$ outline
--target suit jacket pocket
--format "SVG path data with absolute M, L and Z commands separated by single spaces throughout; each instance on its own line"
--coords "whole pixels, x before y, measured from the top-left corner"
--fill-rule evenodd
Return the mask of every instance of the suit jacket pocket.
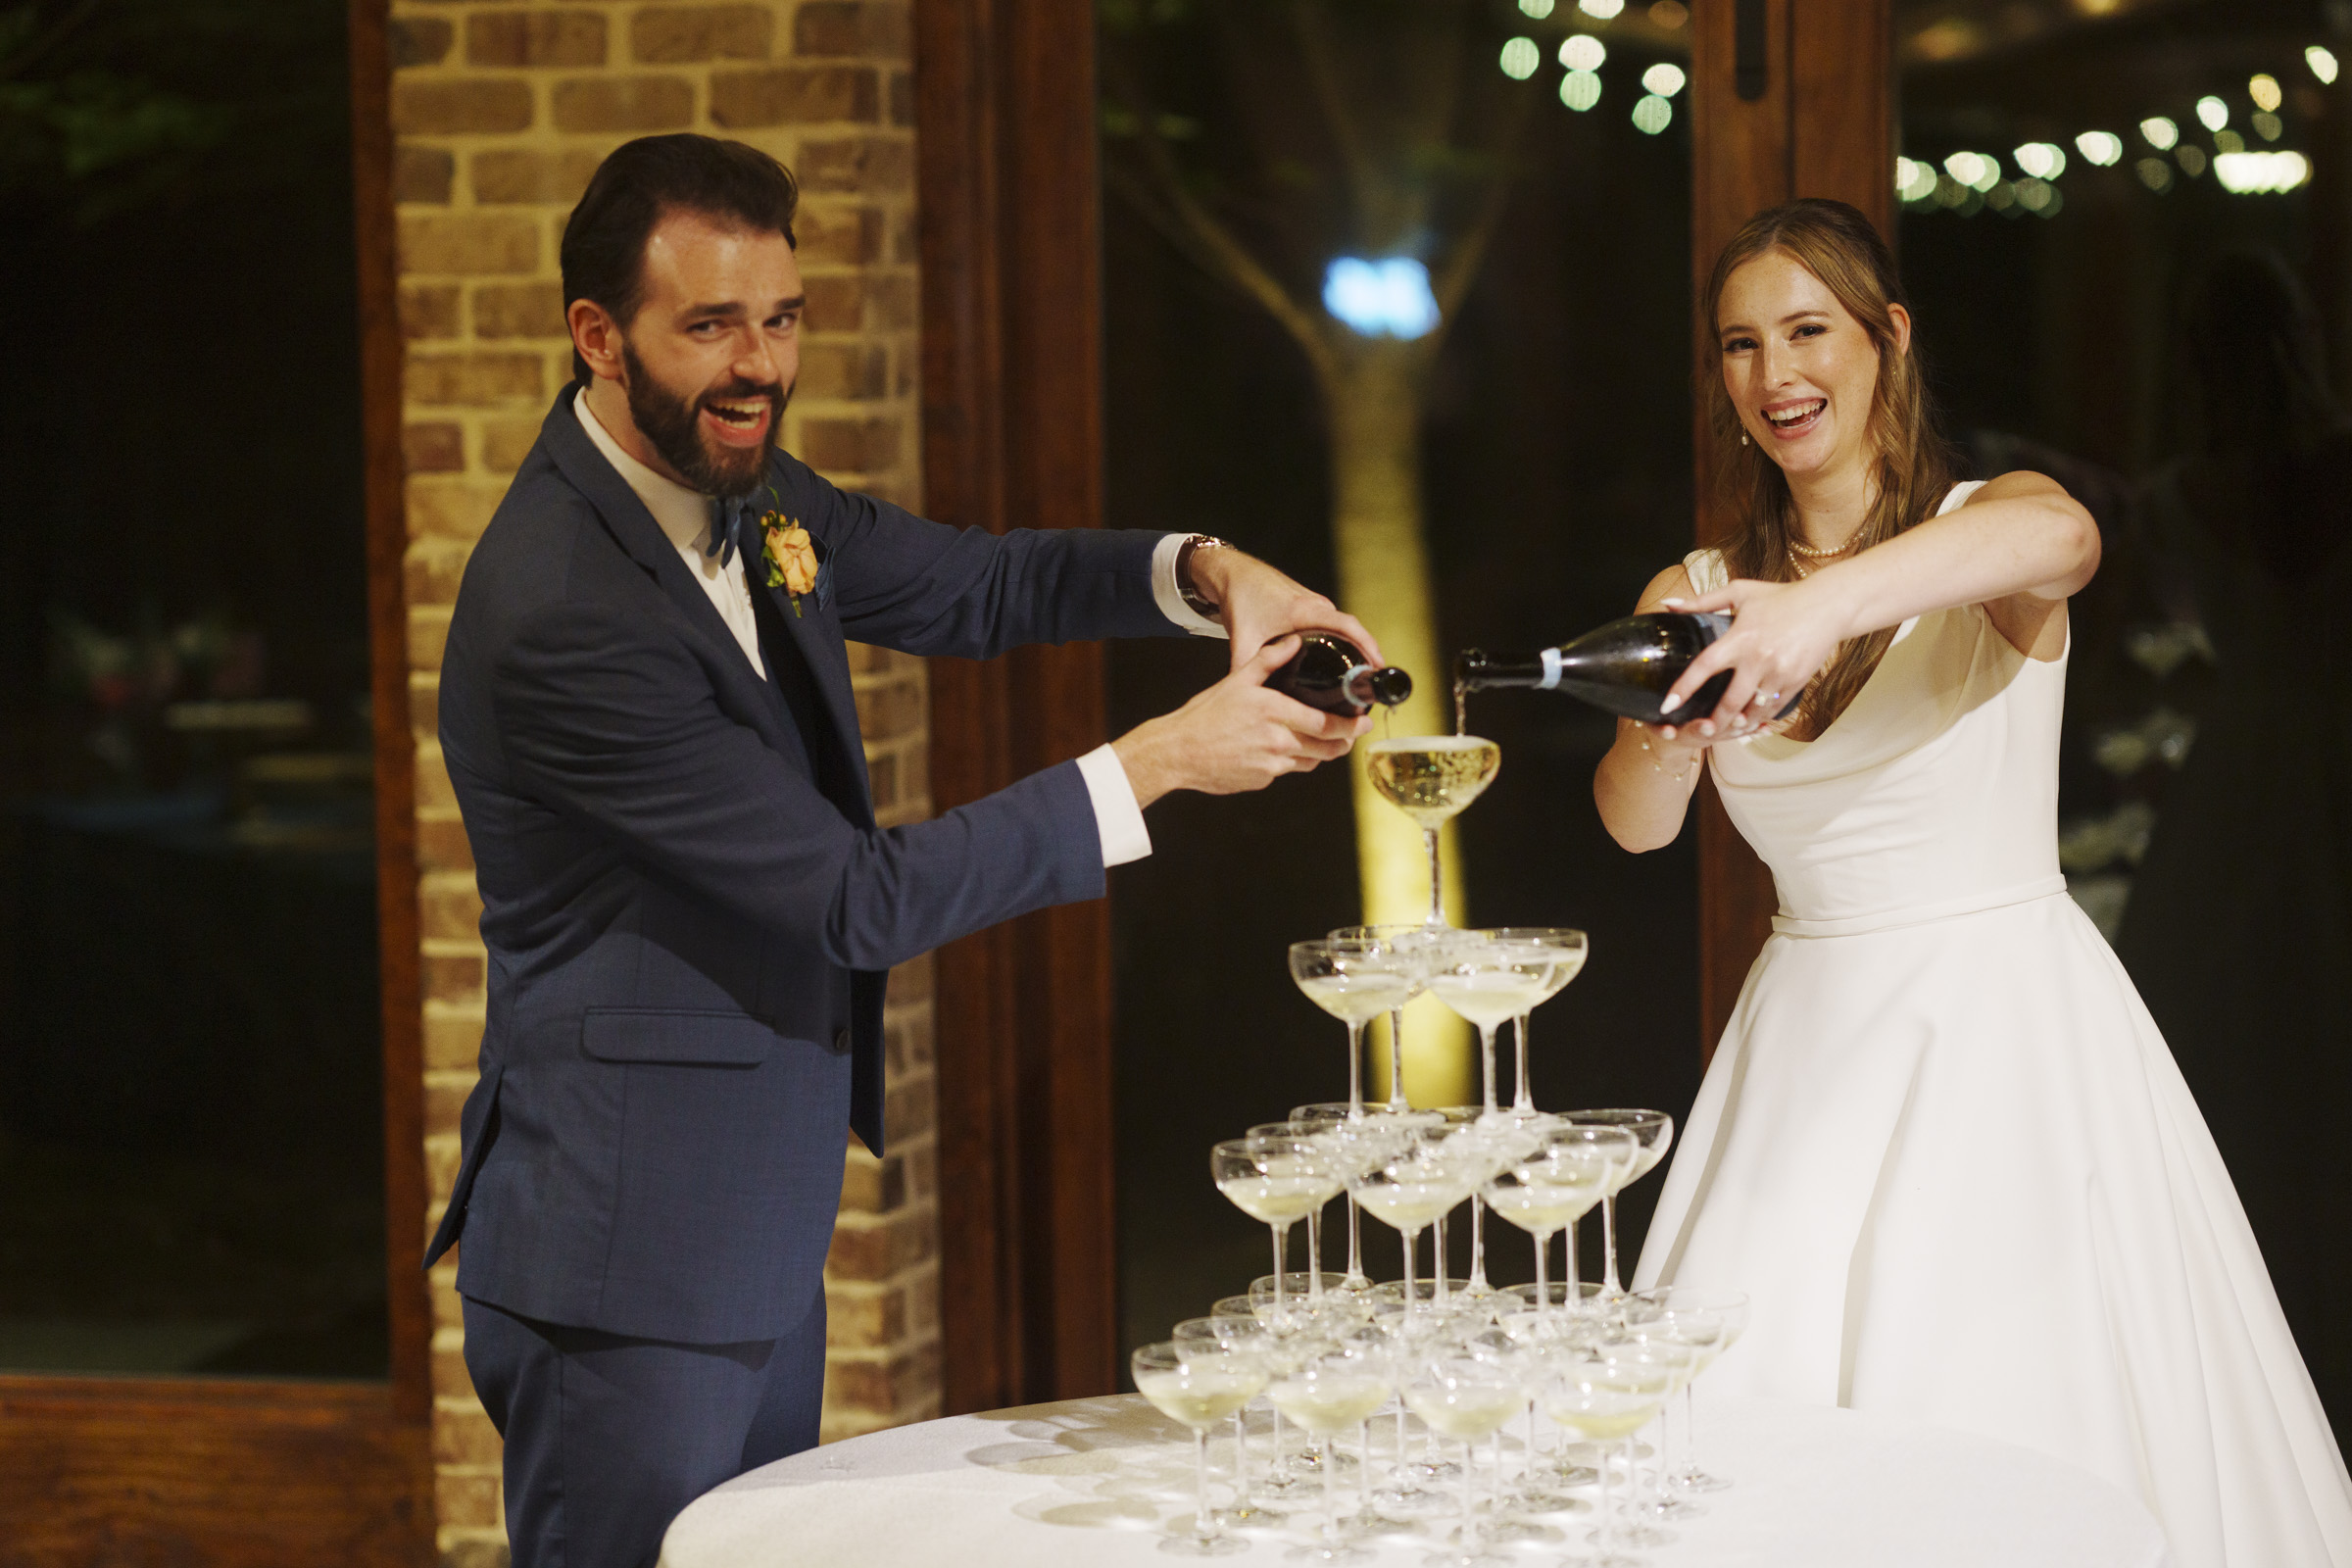
M 604 1061 L 743 1066 L 762 1063 L 774 1054 L 780 1037 L 767 1022 L 741 1012 L 701 1009 L 590 1007 L 582 1020 L 582 1046 L 587 1055 Z

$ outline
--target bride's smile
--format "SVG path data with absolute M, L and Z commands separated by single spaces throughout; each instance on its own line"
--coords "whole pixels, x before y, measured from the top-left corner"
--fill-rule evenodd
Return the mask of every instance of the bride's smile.
M 1834 292 L 1802 265 L 1783 252 L 1771 252 L 1737 269 L 1725 286 L 1720 322 L 1723 373 L 1743 429 L 1799 490 L 1857 477 L 1865 468 L 1871 453 L 1870 412 L 1881 361 L 1868 330 L 1847 312 Z M 1897 314 L 1897 333 L 1908 343 L 1908 314 Z

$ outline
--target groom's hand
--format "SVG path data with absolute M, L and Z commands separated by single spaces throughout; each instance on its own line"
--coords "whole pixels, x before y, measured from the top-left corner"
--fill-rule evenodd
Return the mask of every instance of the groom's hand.
M 1331 631 L 1356 645 L 1374 665 L 1383 662 L 1376 640 L 1356 618 L 1338 610 L 1329 599 L 1304 587 L 1270 565 L 1228 545 L 1195 551 L 1189 562 L 1194 588 L 1221 610 L 1216 618 L 1225 626 L 1231 640 L 1231 668 L 1239 673 L 1266 644 L 1295 632 L 1313 630 Z
M 1210 794 L 1232 794 L 1260 789 L 1285 773 L 1302 772 L 1347 755 L 1355 737 L 1369 729 L 1369 717 L 1344 717 L 1315 710 L 1263 686 L 1265 678 L 1298 651 L 1298 639 L 1285 635 L 1263 646 L 1239 667 L 1172 713 L 1147 721 L 1113 743 L 1139 806 L 1148 806 L 1170 790 L 1191 789 Z

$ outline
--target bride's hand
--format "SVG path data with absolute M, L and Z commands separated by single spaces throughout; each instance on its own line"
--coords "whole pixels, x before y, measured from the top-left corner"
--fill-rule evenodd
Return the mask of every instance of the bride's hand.
M 1663 700 L 1667 712 L 1686 703 L 1719 671 L 1732 670 L 1732 680 L 1712 715 L 1682 727 L 1687 732 L 1703 731 L 1710 741 L 1732 739 L 1763 729 L 1824 666 L 1841 642 L 1837 612 L 1823 604 L 1809 582 L 1787 583 L 1740 579 L 1713 592 L 1688 599 L 1667 599 L 1664 608 L 1686 612 L 1732 612 L 1734 626 L 1697 656 Z

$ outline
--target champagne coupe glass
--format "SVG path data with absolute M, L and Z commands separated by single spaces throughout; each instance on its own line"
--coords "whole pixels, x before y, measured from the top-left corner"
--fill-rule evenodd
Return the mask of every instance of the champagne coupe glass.
M 1636 1521 L 1673 1521 L 1702 1516 L 1706 1509 L 1692 1501 L 1670 1494 L 1667 1477 L 1673 1451 L 1671 1422 L 1674 1396 L 1686 1394 L 1703 1364 L 1703 1349 L 1693 1337 L 1701 1328 L 1695 1321 L 1685 1324 L 1683 1333 L 1663 1321 L 1653 1304 L 1629 1296 L 1625 1300 L 1625 1320 L 1616 1332 L 1627 1359 L 1635 1358 L 1666 1368 L 1670 1378 L 1666 1400 L 1658 1415 L 1658 1437 L 1654 1467 L 1635 1468 L 1626 1510 Z M 1703 1329 L 1710 1337 L 1720 1333 L 1719 1326 L 1710 1324 Z
M 1585 932 L 1567 928 L 1507 927 L 1491 929 L 1489 935 L 1499 943 L 1528 945 L 1552 955 L 1555 960 L 1544 994 L 1514 1017 L 1516 1087 L 1512 1114 L 1523 1116 L 1536 1113 L 1531 1085 L 1528 1033 L 1531 1009 L 1560 993 L 1582 971 L 1590 950 Z
M 1672 1399 L 1694 1374 L 1697 1357 L 1691 1348 L 1666 1340 L 1644 1340 L 1622 1330 L 1595 1346 L 1594 1351 L 1620 1380 L 1655 1381 L 1660 1392 L 1651 1419 L 1661 1420 Z M 1617 1544 L 1629 1547 L 1656 1547 L 1671 1544 L 1678 1538 L 1648 1521 L 1661 1517 L 1639 1461 L 1639 1444 L 1630 1437 L 1625 1450 L 1627 1494 L 1617 1507 L 1614 1527 Z M 1663 1435 L 1657 1453 L 1663 1458 Z
M 1380 1014 L 1401 1008 L 1421 988 L 1417 964 L 1395 944 L 1374 939 L 1327 938 L 1291 944 L 1288 964 L 1294 981 L 1308 999 L 1347 1026 L 1348 1041 L 1348 1101 L 1351 1116 L 1362 1117 L 1362 1038 L 1364 1027 Z
M 1289 1137 L 1246 1138 L 1219 1143 L 1212 1149 L 1212 1175 L 1219 1190 L 1248 1214 L 1269 1225 L 1272 1235 L 1276 1313 L 1287 1310 L 1282 1282 L 1286 1266 L 1287 1237 L 1291 1224 L 1321 1207 L 1343 1186 L 1343 1179 L 1312 1140 Z
M 1656 1306 L 1664 1323 L 1686 1325 L 1684 1332 L 1696 1340 L 1711 1320 L 1716 1332 L 1712 1340 L 1700 1342 L 1702 1353 L 1696 1372 L 1703 1373 L 1739 1340 L 1747 1323 L 1749 1300 L 1743 1293 L 1695 1287 L 1663 1287 L 1640 1294 Z M 1694 1397 L 1690 1383 L 1685 1386 L 1685 1465 L 1666 1479 L 1679 1492 L 1701 1493 L 1727 1490 L 1733 1483 L 1705 1471 L 1697 1464 Z
M 1499 749 L 1494 741 L 1459 735 L 1404 737 L 1372 741 L 1366 749 L 1369 778 L 1375 790 L 1423 830 L 1430 867 L 1431 901 L 1428 929 L 1437 930 L 1447 926 L 1442 907 L 1439 838 L 1442 826 L 1474 801 L 1492 782 L 1499 767 Z
M 1475 1107 L 1451 1107 L 1440 1112 L 1449 1124 L 1442 1134 L 1434 1133 L 1425 1136 L 1444 1137 L 1449 1149 L 1459 1153 L 1471 1174 L 1472 1269 L 1462 1293 L 1473 1299 L 1494 1294 L 1485 1270 L 1483 1187 L 1498 1169 L 1539 1147 L 1542 1129 L 1540 1121 L 1516 1122 L 1504 1117 L 1489 1121 Z
M 1531 1009 L 1557 989 L 1550 981 L 1560 956 L 1538 945 L 1496 941 L 1491 932 L 1473 931 L 1450 940 L 1430 955 L 1423 972 L 1423 985 L 1454 1012 L 1477 1027 L 1481 1036 L 1485 1117 L 1497 1120 L 1500 1114 L 1496 1097 L 1495 1033 L 1500 1024 Z
M 1390 1159 L 1409 1144 L 1413 1132 L 1424 1125 L 1442 1125 L 1442 1119 L 1426 1114 L 1386 1108 L 1369 1113 L 1346 1103 L 1324 1102 L 1294 1107 L 1289 1114 L 1292 1121 L 1311 1124 L 1342 1164 L 1342 1175 L 1348 1177 Z M 1370 1290 L 1373 1284 L 1361 1266 L 1360 1207 L 1352 1192 L 1347 1194 L 1348 1229 L 1348 1267 L 1341 1288 L 1354 1295 Z
M 1594 1349 L 1558 1363 L 1543 1394 L 1544 1412 L 1554 1423 L 1595 1444 L 1625 1446 L 1630 1470 L 1632 1438 L 1651 1419 L 1666 1398 L 1667 1380 L 1663 1373 L 1647 1367 L 1629 1366 Z M 1646 1559 L 1624 1554 L 1631 1544 L 1609 1500 L 1610 1462 L 1605 1457 L 1598 1467 L 1600 1483 L 1599 1524 L 1590 1539 L 1599 1554 L 1584 1560 L 1579 1568 L 1645 1568 Z
M 1442 1145 L 1420 1142 L 1387 1162 L 1364 1170 L 1348 1180 L 1348 1187 L 1362 1207 L 1399 1233 L 1403 1255 L 1403 1297 L 1409 1312 L 1422 1309 L 1414 1276 L 1415 1253 L 1421 1232 L 1454 1206 L 1468 1190 L 1474 1173 L 1466 1168 L 1458 1153 L 1450 1152 Z
M 1420 980 L 1419 965 L 1433 934 L 1425 924 L 1385 923 L 1339 927 L 1327 933 L 1327 939 L 1338 941 L 1369 941 L 1391 946 L 1415 966 L 1415 979 Z M 1389 1094 L 1386 1105 L 1391 1112 L 1410 1109 L 1403 1088 L 1402 1023 L 1404 1006 L 1401 1003 L 1390 1010 L 1391 1040 Z
M 1419 1366 L 1400 1388 L 1405 1404 L 1430 1428 L 1462 1444 L 1461 1522 L 1450 1548 L 1425 1558 L 1429 1568 L 1503 1568 L 1510 1560 L 1489 1551 L 1478 1522 L 1475 1494 L 1475 1445 L 1499 1429 L 1521 1406 L 1523 1399 L 1517 1368 L 1501 1362 L 1462 1355 L 1436 1358 Z
M 1204 1341 L 1263 1358 L 1271 1337 L 1269 1331 L 1252 1317 L 1232 1315 L 1185 1319 L 1171 1330 L 1171 1342 L 1188 1349 Z M 1273 1526 L 1283 1524 L 1287 1515 L 1254 1500 L 1251 1493 L 1248 1445 L 1247 1406 L 1234 1410 L 1234 1501 L 1215 1515 L 1224 1526 Z
M 1390 1387 L 1380 1368 L 1361 1350 L 1343 1345 L 1323 1344 L 1285 1367 L 1269 1383 L 1265 1392 L 1278 1410 L 1323 1444 L 1327 1461 L 1322 1466 L 1325 1523 L 1317 1539 L 1285 1554 L 1292 1559 L 1327 1562 L 1361 1562 L 1370 1554 L 1348 1544 L 1337 1489 L 1337 1437 L 1367 1422 L 1390 1398 Z
M 1674 1119 L 1665 1112 L 1645 1109 L 1614 1108 L 1584 1110 L 1568 1113 L 1565 1119 L 1573 1123 L 1623 1127 L 1634 1135 L 1640 1147 L 1635 1166 L 1619 1184 L 1618 1191 L 1646 1175 L 1660 1161 L 1673 1144 Z M 1624 1295 L 1618 1261 L 1615 1218 L 1616 1195 L 1613 1190 L 1602 1203 L 1604 1235 L 1603 1295 L 1612 1298 Z
M 1209 1429 L 1238 1411 L 1267 1386 L 1268 1370 L 1256 1356 L 1221 1346 L 1163 1342 L 1140 1348 L 1131 1356 L 1131 1374 L 1138 1389 L 1155 1407 L 1194 1432 L 1196 1454 L 1196 1508 L 1191 1533 L 1161 1537 L 1158 1549 L 1174 1554 L 1200 1556 L 1230 1555 L 1248 1549 L 1250 1543 L 1227 1532 L 1208 1505 L 1206 1440 Z
M 1265 1364 L 1270 1376 L 1298 1346 L 1306 1342 L 1300 1314 L 1287 1307 L 1277 1310 L 1269 1296 L 1253 1293 L 1221 1298 L 1212 1304 L 1209 1315 L 1214 1319 L 1235 1319 L 1262 1330 L 1264 1337 L 1250 1341 L 1250 1349 Z M 1291 1496 L 1301 1485 L 1295 1471 L 1313 1468 L 1304 1458 L 1295 1464 L 1286 1451 L 1285 1421 L 1278 1407 L 1271 1412 L 1271 1452 L 1265 1471 L 1261 1489 L 1279 1498 Z
M 1556 1321 L 1551 1318 L 1547 1273 L 1549 1239 L 1578 1219 L 1611 1191 L 1632 1163 L 1638 1146 L 1632 1134 L 1616 1127 L 1573 1126 L 1547 1131 L 1536 1149 L 1493 1175 L 1484 1188 L 1485 1202 L 1501 1218 L 1531 1235 L 1535 1245 L 1537 1308 L 1548 1336 L 1557 1335 Z M 1575 1258 L 1571 1249 L 1567 1282 L 1572 1296 L 1576 1285 Z
M 1332 1124 L 1318 1120 L 1294 1119 L 1251 1126 L 1244 1136 L 1250 1138 L 1287 1138 L 1309 1143 L 1329 1166 L 1333 1197 L 1343 1192 L 1346 1176 L 1360 1163 L 1369 1162 L 1378 1151 L 1366 1149 L 1360 1141 L 1350 1145 Z M 1322 1272 L 1321 1204 L 1306 1213 L 1309 1268 L 1304 1273 L 1291 1276 L 1307 1289 L 1312 1310 L 1321 1311 L 1328 1277 Z

